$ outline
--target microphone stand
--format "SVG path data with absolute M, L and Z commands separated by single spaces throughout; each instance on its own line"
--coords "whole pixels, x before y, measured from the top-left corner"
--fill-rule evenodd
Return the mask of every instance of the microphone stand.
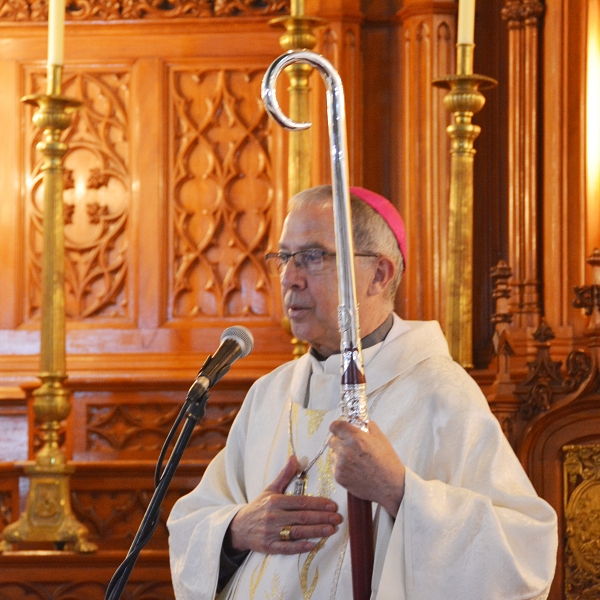
M 196 424 L 204 418 L 209 395 L 207 389 L 199 397 L 192 399 L 188 398 L 182 408 L 165 443 L 167 445 L 181 420 L 185 417 L 185 421 L 164 470 L 157 483 L 154 493 L 126 557 L 114 574 L 107 588 L 105 600 L 119 600 L 142 549 L 149 541 L 159 522 L 160 508 L 182 456 L 188 444 Z
M 195 427 L 204 417 L 209 396 L 208 391 L 214 385 L 228 372 L 231 365 L 236 359 L 246 357 L 252 349 L 254 341 L 251 332 L 244 327 L 234 326 L 225 330 L 221 338 L 221 344 L 215 355 L 209 355 L 188 392 L 186 399 L 162 447 L 155 470 L 155 491 L 125 559 L 117 569 L 108 585 L 104 600 L 119 600 L 139 555 L 144 546 L 148 543 L 159 522 L 160 508 L 181 458 L 188 444 Z M 171 441 L 184 417 L 186 419 L 167 463 L 161 475 L 161 466 Z

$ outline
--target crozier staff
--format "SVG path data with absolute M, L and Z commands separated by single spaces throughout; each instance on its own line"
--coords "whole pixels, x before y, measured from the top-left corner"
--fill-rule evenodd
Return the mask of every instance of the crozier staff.
M 347 492 L 372 502 L 376 536 L 372 599 L 383 600 L 458 598 L 500 600 L 546 598 L 554 570 L 557 541 L 556 515 L 546 502 L 538 498 L 475 382 L 452 360 L 438 323 L 401 320 L 393 311 L 393 300 L 404 267 L 405 245 L 402 221 L 390 202 L 368 190 L 354 187 L 351 201 L 355 246 L 355 268 L 370 421 L 367 432 L 339 420 L 339 346 L 333 212 L 330 187 L 322 186 L 301 192 L 291 202 L 277 252 L 266 257 L 280 277 L 284 307 L 294 335 L 311 343 L 310 353 L 258 380 L 248 394 L 233 425 L 226 446 L 212 461 L 198 487 L 176 503 L 169 518 L 171 570 L 177 600 L 238 599 L 349 600 L 352 596 L 346 501 Z

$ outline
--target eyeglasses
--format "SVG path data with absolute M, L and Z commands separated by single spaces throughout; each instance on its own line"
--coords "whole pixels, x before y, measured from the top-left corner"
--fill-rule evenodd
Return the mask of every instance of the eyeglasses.
M 336 252 L 328 252 L 322 249 L 314 248 L 299 251 L 292 253 L 284 252 L 270 253 L 265 255 L 265 260 L 270 270 L 271 274 L 281 276 L 291 259 L 293 258 L 295 267 L 303 270 L 308 274 L 313 275 L 321 273 L 324 269 L 325 263 L 325 259 L 336 256 Z M 370 257 L 375 258 L 380 256 L 378 254 L 366 253 L 355 253 L 355 256 L 362 257 Z

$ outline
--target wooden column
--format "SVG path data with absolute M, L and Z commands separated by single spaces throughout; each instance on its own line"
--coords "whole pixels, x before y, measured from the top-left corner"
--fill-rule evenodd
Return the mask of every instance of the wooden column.
M 346 108 L 346 119 L 349 161 L 349 175 L 351 185 L 360 185 L 362 181 L 362 154 L 363 148 L 362 127 L 362 89 L 361 28 L 362 15 L 359 0 L 306 0 L 306 15 L 323 17 L 328 24 L 317 31 L 318 41 L 315 50 L 330 60 L 340 75 L 344 88 Z M 319 75 L 314 75 L 311 83 L 312 93 L 313 137 L 312 158 L 312 181 L 314 185 L 331 182 L 330 167 L 329 135 L 327 126 L 326 99 L 324 86 Z
M 543 78 L 543 237 L 544 241 L 543 268 L 544 315 L 557 337 L 553 342 L 553 353 L 557 360 L 564 360 L 571 349 L 583 341 L 583 333 L 587 326 L 585 315 L 572 307 L 573 287 L 582 285 L 590 276 L 585 260 L 593 249 L 586 237 L 586 224 L 587 216 L 585 186 L 585 141 L 586 15 L 588 0 L 561 0 L 548 5 L 544 19 L 543 72 L 549 74 Z
M 404 290 L 402 305 L 398 307 L 403 317 L 413 319 L 436 319 L 445 324 L 445 292 L 450 164 L 450 141 L 446 131 L 451 116 L 443 105 L 444 91 L 433 87 L 432 80 L 455 72 L 455 26 L 456 4 L 451 2 L 412 0 L 406 2 L 398 15 L 400 24 L 398 34 L 400 63 L 398 69 L 395 109 L 396 125 L 395 135 L 398 152 L 397 168 L 394 173 L 393 195 L 405 220 L 408 234 L 407 269 L 404 279 Z
M 507 21 L 509 42 L 509 109 L 508 114 L 509 146 L 509 252 L 508 261 L 513 273 L 512 281 L 511 308 L 514 318 L 513 324 L 516 328 L 535 327 L 539 324 L 541 312 L 540 288 L 541 276 L 539 269 L 540 248 L 538 180 L 539 176 L 538 151 L 538 103 L 539 70 L 538 59 L 539 48 L 538 29 L 544 6 L 537 0 L 507 0 L 502 11 L 502 17 Z

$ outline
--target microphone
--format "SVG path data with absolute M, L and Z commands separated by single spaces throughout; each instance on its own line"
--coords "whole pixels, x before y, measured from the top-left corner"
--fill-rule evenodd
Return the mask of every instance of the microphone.
M 200 398 L 207 390 L 213 386 L 228 372 L 230 367 L 237 359 L 246 357 L 253 350 L 254 340 L 250 330 L 242 326 L 233 326 L 226 329 L 221 336 L 221 343 L 215 354 L 209 356 L 200 370 L 194 382 L 188 391 L 187 400 L 195 401 Z

